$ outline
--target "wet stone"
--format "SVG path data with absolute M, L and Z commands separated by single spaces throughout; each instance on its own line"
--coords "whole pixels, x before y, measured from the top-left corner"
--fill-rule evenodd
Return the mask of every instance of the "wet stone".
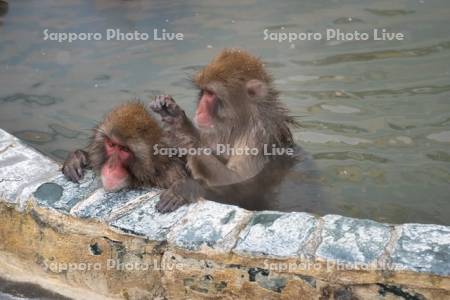
M 43 85 L 44 82 L 42 81 L 38 81 L 40 82 L 37 82 L 31 85 L 31 88 L 37 88 Z
M 450 162 L 450 154 L 446 152 L 442 151 L 435 151 L 437 152 L 426 154 L 426 156 L 430 159 L 435 161 L 439 161 Z
M 393 16 L 406 15 L 415 13 L 415 11 L 413 10 L 392 9 L 378 9 L 366 8 L 365 10 L 375 15 L 380 16 L 385 16 L 389 17 Z
M 340 166 L 336 167 L 336 173 L 337 177 L 346 180 L 353 182 L 359 182 L 361 181 L 363 177 L 363 173 L 361 169 L 357 166 L 347 165 L 349 166 Z
M 41 185 L 40 185 L 34 194 L 35 197 L 39 199 L 47 199 L 47 203 L 52 206 L 56 202 L 60 199 L 63 193 L 63 189 L 60 185 L 53 183 L 45 183 Z
M 90 196 L 93 192 L 101 186 L 93 171 L 87 171 L 82 180 L 78 183 L 74 183 L 67 180 L 62 173 L 59 174 L 47 182 L 43 183 L 34 191 L 33 196 L 37 203 L 41 205 L 54 208 L 68 213 L 76 204 Z
M 145 200 L 142 205 L 119 218 L 111 222 L 111 225 L 120 229 L 126 232 L 144 236 L 151 240 L 163 241 L 167 239 L 167 235 L 172 227 L 185 216 L 188 210 L 188 206 L 186 205 L 181 207 L 173 212 L 165 214 L 160 214 L 155 207 L 159 200 L 159 194 L 155 195 L 145 196 Z
M 15 102 L 22 101 L 26 103 L 32 104 L 33 103 L 44 106 L 48 106 L 54 104 L 58 102 L 62 102 L 62 99 L 60 98 L 55 97 L 47 95 L 23 94 L 25 93 L 16 93 L 16 94 L 0 97 L 0 102 Z
M 101 74 L 97 75 L 94 79 L 96 81 L 107 81 L 111 79 L 111 76 L 107 74 Z
M 316 255 L 319 259 L 335 261 L 346 263 L 360 263 L 366 265 L 376 263 L 376 260 L 382 255 L 390 237 L 390 226 L 370 220 L 356 219 L 334 215 L 328 215 L 323 217 L 324 224 L 322 230 L 322 241 L 317 250 Z
M 421 272 L 428 272 L 439 275 L 450 276 L 450 227 L 438 225 L 424 224 L 403 224 L 400 237 L 394 249 L 392 256 L 392 261 L 394 268 L 403 269 Z
M 234 250 L 235 252 L 239 253 L 255 255 L 267 255 L 281 257 L 292 257 L 302 253 L 302 250 L 311 237 L 314 230 L 318 222 L 316 218 L 310 214 L 298 212 L 285 214 L 272 212 L 259 212 L 254 215 L 250 222 L 240 235 L 238 243 Z
M 42 144 L 51 142 L 53 139 L 53 135 L 47 132 L 32 130 L 23 130 L 25 131 L 20 131 L 14 132 L 14 136 L 15 135 L 19 138 L 27 142 L 35 143 L 38 144 Z
M 27 187 L 38 181 L 47 179 L 58 173 L 59 167 L 56 163 L 49 159 L 30 147 L 23 144 L 17 139 L 10 135 L 9 136 L 4 132 L 0 132 L 1 136 L 5 140 L 0 143 L 0 194 L 1 198 L 9 202 L 17 203 L 20 199 Z
M 342 25 L 343 24 L 362 23 L 364 23 L 365 22 L 361 19 L 353 17 L 342 17 L 333 21 L 334 24 Z
M 129 202 L 149 192 L 150 190 L 143 189 L 129 190 L 127 189 L 116 192 L 107 192 L 102 188 L 97 190 L 85 200 L 79 203 L 71 209 L 70 213 L 81 218 L 97 218 L 103 220 L 109 219 L 109 216 L 116 210 L 124 206 Z
M 323 109 L 336 113 L 346 114 L 357 113 L 361 112 L 361 110 L 357 108 L 353 107 L 346 106 L 342 105 L 329 105 L 323 104 L 319 106 Z
M 0 130 L 0 142 L 7 140 L 12 140 L 13 138 L 14 137 L 7 132 L 1 129 Z
M 62 136 L 68 138 L 75 138 L 79 136 L 80 134 L 80 132 L 73 130 L 61 125 L 57 124 L 50 124 L 49 127 L 50 128 L 54 131 L 54 133 Z
M 177 245 L 192 250 L 199 250 L 203 247 L 208 247 L 217 250 L 228 252 L 235 245 L 240 229 L 243 225 L 247 223 L 253 213 L 234 206 L 208 201 L 201 201 L 189 207 L 188 213 L 175 225 L 173 229 L 168 235 L 168 240 Z
M 450 131 L 441 131 L 443 132 L 434 133 L 427 136 L 427 138 L 432 140 L 445 143 L 449 143 L 450 141 Z

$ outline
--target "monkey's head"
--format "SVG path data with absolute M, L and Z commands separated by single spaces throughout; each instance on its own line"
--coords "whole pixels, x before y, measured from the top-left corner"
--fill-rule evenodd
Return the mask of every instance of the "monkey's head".
M 101 178 L 104 189 L 108 191 L 116 191 L 129 186 L 136 186 L 148 180 L 156 171 L 154 167 L 152 149 L 153 145 L 159 142 L 162 133 L 160 128 L 156 122 L 149 114 L 144 105 L 138 102 L 130 102 L 116 108 L 108 114 L 97 128 L 91 145 L 89 149 L 89 155 L 93 169 L 101 174 Z
M 232 49 L 225 49 L 214 58 L 211 63 L 197 73 L 194 78 L 194 83 L 198 88 L 200 92 L 195 119 L 197 126 L 201 129 L 215 128 L 214 125 L 223 123 L 230 124 L 239 124 L 249 118 L 252 111 L 252 106 L 259 101 L 263 101 L 269 98 L 276 97 L 276 92 L 271 88 L 272 80 L 269 74 L 265 71 L 263 63 L 257 58 L 242 50 Z

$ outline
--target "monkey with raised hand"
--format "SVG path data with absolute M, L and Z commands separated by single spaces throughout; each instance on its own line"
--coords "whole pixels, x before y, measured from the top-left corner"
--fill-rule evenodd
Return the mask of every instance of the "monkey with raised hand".
M 194 123 L 187 118 L 185 113 L 170 96 L 159 96 L 150 105 L 153 111 L 160 114 L 170 134 L 170 144 L 175 147 L 195 148 L 208 147 L 215 150 L 218 144 L 227 145 L 232 149 L 257 148 L 259 154 L 255 155 L 229 153 L 210 155 L 199 153 L 195 155 L 187 155 L 187 165 L 193 179 L 185 178 L 177 181 L 167 190 L 162 193 L 157 208 L 160 212 L 169 212 L 186 203 L 192 202 L 224 187 L 237 186 L 253 180 L 253 186 L 258 187 L 258 176 L 272 158 L 263 154 L 263 146 L 290 147 L 294 144 L 289 125 L 296 125 L 295 120 L 289 116 L 287 110 L 278 99 L 278 92 L 273 86 L 272 79 L 259 59 L 242 50 L 225 49 L 206 66 L 195 75 L 194 82 L 199 91 L 199 96 Z M 236 193 L 246 192 L 248 190 L 237 189 Z
M 164 144 L 164 133 L 142 103 L 134 101 L 121 105 L 112 110 L 97 127 L 90 143 L 85 150 L 77 150 L 70 154 L 64 163 L 62 171 L 69 180 L 76 182 L 83 178 L 85 168 L 91 168 L 100 175 L 104 189 L 108 191 L 116 191 L 128 187 L 132 188 L 148 186 L 163 188 L 168 188 L 175 182 L 188 176 L 184 160 L 178 157 L 171 157 L 154 154 L 153 145 L 159 145 Z

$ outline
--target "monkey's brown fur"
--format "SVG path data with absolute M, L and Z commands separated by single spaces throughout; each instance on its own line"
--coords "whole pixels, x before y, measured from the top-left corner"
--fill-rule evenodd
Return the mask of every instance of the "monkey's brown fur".
M 105 138 L 114 139 L 131 150 L 133 157 L 126 168 L 130 176 L 130 180 L 129 187 L 136 187 L 151 186 L 163 188 L 167 188 L 174 182 L 188 176 L 185 166 L 185 161 L 177 157 L 171 157 L 154 154 L 153 146 L 158 143 L 160 148 L 164 147 L 164 134 L 158 124 L 151 116 L 143 104 L 137 101 L 133 101 L 119 106 L 113 109 L 94 130 L 94 134 L 86 151 L 78 150 L 71 154 L 64 164 L 63 171 L 68 178 L 76 182 L 80 178 L 73 178 L 73 169 L 90 167 L 98 174 L 100 174 L 102 167 L 108 159 L 105 148 Z
M 265 144 L 275 144 L 280 147 L 294 144 L 289 126 L 297 127 L 298 123 L 288 112 L 285 106 L 279 100 L 279 92 L 273 85 L 272 77 L 265 69 L 264 63 L 258 58 L 243 50 L 237 49 L 224 49 L 204 68 L 197 73 L 192 80 L 199 89 L 208 89 L 208 86 L 218 83 L 219 87 L 216 92 L 224 104 L 224 110 L 233 121 L 215 122 L 216 131 L 219 135 L 219 143 L 234 143 L 224 138 L 233 131 L 241 135 L 247 131 L 247 135 L 258 135 L 258 137 L 252 137 L 251 141 L 257 141 L 256 145 L 250 141 L 249 147 Z M 261 97 L 246 97 L 245 83 L 255 79 L 263 83 L 268 91 Z M 230 129 L 234 127 L 240 127 L 235 130 Z
M 253 79 L 257 79 L 267 83 L 272 82 L 271 76 L 265 71 L 264 66 L 261 60 L 244 51 L 236 49 L 224 49 L 212 60 L 208 66 L 201 70 L 195 75 L 194 80 L 195 84 L 199 86 L 204 86 L 211 82 L 218 81 L 224 83 L 238 79 L 242 81 L 247 81 Z
M 253 179 L 257 181 L 253 186 L 259 186 L 260 180 L 257 176 L 274 157 L 264 156 L 264 146 L 291 147 L 295 144 L 289 126 L 297 124 L 293 117 L 289 116 L 286 108 L 279 100 L 279 92 L 274 88 L 271 76 L 267 73 L 261 60 L 242 50 L 234 49 L 224 49 L 211 62 L 194 76 L 193 81 L 200 91 L 196 115 L 207 119 L 201 126 L 194 126 L 182 110 L 170 96 L 160 96 L 152 105 L 152 109 L 171 122 L 165 122 L 176 135 L 171 144 L 181 147 L 210 147 L 215 149 L 217 145 L 228 145 L 232 148 L 241 149 L 246 147 L 258 149 L 258 155 L 219 154 L 213 155 L 187 155 L 188 167 L 195 182 L 191 180 L 176 184 L 161 194 L 161 200 L 157 207 L 162 212 L 171 211 L 183 203 L 195 201 L 210 190 L 222 190 L 222 187 L 239 184 Z M 245 194 L 238 188 L 231 196 L 229 192 L 227 197 L 238 197 Z M 261 189 L 255 189 L 244 195 L 253 194 L 257 199 Z
M 149 142 L 154 141 L 158 141 L 161 139 L 162 131 L 156 121 L 149 116 L 149 113 L 143 104 L 139 102 L 129 102 L 113 109 L 105 118 L 102 125 L 104 127 L 110 127 L 109 130 L 114 130 L 114 134 L 120 134 L 121 139 L 129 140 L 138 139 Z

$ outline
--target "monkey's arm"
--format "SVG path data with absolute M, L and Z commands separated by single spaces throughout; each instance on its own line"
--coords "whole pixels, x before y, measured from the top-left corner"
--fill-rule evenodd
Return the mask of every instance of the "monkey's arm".
M 171 185 L 169 189 L 163 191 L 160 195 L 160 200 L 157 204 L 156 207 L 159 212 L 164 213 L 172 212 L 182 205 L 195 202 L 201 197 L 205 196 L 205 191 L 199 182 L 189 178 L 185 178 L 180 180 L 176 181 Z
M 79 149 L 69 154 L 63 165 L 62 171 L 66 178 L 71 181 L 77 183 L 83 178 L 84 174 L 84 169 L 90 166 L 90 164 L 88 152 L 84 150 Z
M 241 182 L 256 176 L 263 168 L 265 161 L 260 155 L 234 155 L 226 163 L 218 159 L 216 156 L 197 153 L 197 155 L 188 155 L 188 166 L 194 178 L 202 181 L 206 183 L 210 186 L 222 186 L 229 185 Z M 177 147 L 190 148 L 200 147 L 200 135 L 197 129 L 187 117 L 185 113 L 171 97 L 166 95 L 156 96 L 155 100 L 150 104 L 150 108 L 155 112 L 161 115 L 163 121 L 170 126 L 170 130 L 168 134 L 171 140 L 170 144 Z M 241 143 L 238 142 L 234 147 L 238 148 L 246 146 L 245 142 Z
M 163 191 L 160 196 L 160 200 L 157 204 L 156 207 L 159 212 L 164 213 L 172 212 L 182 205 L 197 201 L 200 197 L 204 197 L 207 195 L 203 183 L 207 184 L 209 188 L 231 185 L 235 183 L 241 182 L 247 179 L 247 177 L 229 168 L 220 161 L 215 156 L 190 156 L 188 159 L 188 164 L 195 164 L 190 166 L 192 175 L 195 180 L 187 178 L 175 181 L 169 189 Z M 236 160 L 235 162 L 242 167 L 243 161 Z
M 187 117 L 185 113 L 171 97 L 167 95 L 159 95 L 154 101 L 150 103 L 150 109 L 157 113 L 162 117 L 162 121 L 170 126 L 169 131 L 166 132 L 166 137 L 170 140 L 168 145 L 184 148 L 190 148 L 194 147 L 198 144 L 200 137 L 198 130 Z
M 242 182 L 252 178 L 258 174 L 263 169 L 265 162 L 261 157 L 255 156 L 249 157 L 249 155 L 232 156 L 226 165 L 216 157 L 212 155 L 196 155 L 194 156 L 188 156 L 188 166 L 194 178 L 205 182 L 209 186 L 213 187 L 230 185 Z

